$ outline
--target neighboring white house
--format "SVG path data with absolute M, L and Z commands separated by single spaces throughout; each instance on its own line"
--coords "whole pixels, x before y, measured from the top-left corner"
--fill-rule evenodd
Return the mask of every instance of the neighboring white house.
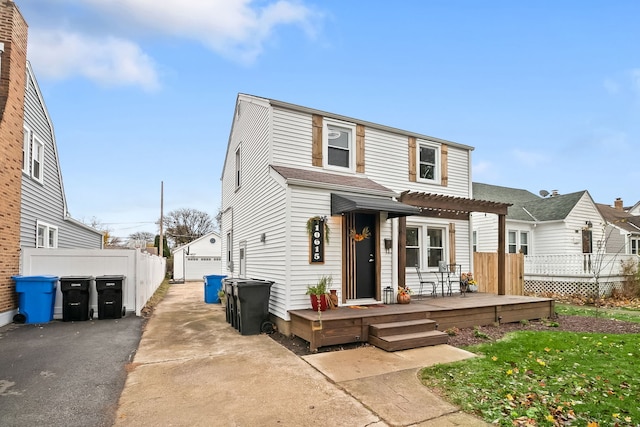
M 632 208 L 629 212 L 624 209 L 622 200 L 618 198 L 614 202 L 614 206 L 599 204 L 597 206 L 600 212 L 605 219 L 607 225 L 605 231 L 605 243 L 607 253 L 615 254 L 640 255 L 640 215 L 630 213 L 638 210 Z
M 72 249 L 76 248 L 99 249 L 103 248 L 103 233 L 72 218 L 68 211 L 54 131 L 46 106 L 30 64 L 27 61 L 26 75 L 23 150 L 20 243 L 22 248 Z
M 602 243 L 604 220 L 588 191 L 583 191 L 566 194 L 559 194 L 555 191 L 544 198 L 525 190 L 478 183 L 473 183 L 473 198 L 481 200 L 510 203 L 506 219 L 507 235 L 505 251 L 509 253 L 521 252 L 526 255 L 571 254 L 594 253 L 597 249 L 598 241 Z M 498 226 L 498 215 L 482 213 L 472 213 L 474 251 L 482 252 L 496 252 L 498 243 L 494 236 Z
M 307 286 L 314 284 L 324 275 L 331 275 L 341 305 L 359 305 L 380 303 L 383 288 L 417 284 L 416 264 L 423 271 L 437 271 L 440 262 L 461 264 L 466 271 L 472 263 L 469 222 L 469 211 L 506 209 L 506 205 L 491 203 L 476 206 L 471 198 L 471 155 L 472 147 L 382 125 L 270 99 L 241 94 L 237 98 L 222 176 L 222 206 L 223 274 L 233 277 L 247 277 L 272 281 L 270 311 L 281 330 L 286 330 L 289 310 L 310 308 Z
M 218 275 L 222 273 L 221 252 L 222 254 L 222 242 L 218 233 L 211 232 L 193 241 L 176 248 L 172 251 L 173 259 L 173 280 L 178 281 L 202 280 L 204 275 Z

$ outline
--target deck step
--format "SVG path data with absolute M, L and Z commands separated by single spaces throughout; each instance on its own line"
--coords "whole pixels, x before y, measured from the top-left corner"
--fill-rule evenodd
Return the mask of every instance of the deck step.
M 431 346 L 448 343 L 448 336 L 446 333 L 439 331 L 434 330 L 422 332 L 411 333 L 380 337 L 373 335 L 369 335 L 369 343 L 390 352 L 395 351 L 421 347 Z
M 369 334 L 380 337 L 402 334 L 432 331 L 437 328 L 437 322 L 430 319 L 420 319 L 416 320 L 413 320 L 373 324 L 369 326 Z

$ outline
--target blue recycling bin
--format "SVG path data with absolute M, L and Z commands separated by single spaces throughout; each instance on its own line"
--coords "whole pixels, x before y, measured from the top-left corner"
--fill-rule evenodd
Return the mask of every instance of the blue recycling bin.
M 56 288 L 59 280 L 59 276 L 47 275 L 41 276 L 13 276 L 12 278 L 16 284 L 16 291 L 18 295 L 18 305 L 19 313 L 13 319 L 19 323 L 47 323 L 53 320 Z
M 204 277 L 204 298 L 206 303 L 220 303 L 220 299 L 218 295 L 218 291 L 222 290 L 222 279 L 227 277 L 223 275 L 208 275 Z

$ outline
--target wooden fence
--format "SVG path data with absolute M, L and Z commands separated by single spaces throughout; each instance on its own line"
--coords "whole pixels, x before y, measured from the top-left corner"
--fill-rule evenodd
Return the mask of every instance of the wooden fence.
M 478 291 L 487 293 L 498 294 L 498 253 L 474 252 L 474 269 L 473 273 L 478 285 Z M 524 295 L 524 255 L 520 253 L 516 254 L 506 254 L 506 267 L 505 290 L 505 295 Z

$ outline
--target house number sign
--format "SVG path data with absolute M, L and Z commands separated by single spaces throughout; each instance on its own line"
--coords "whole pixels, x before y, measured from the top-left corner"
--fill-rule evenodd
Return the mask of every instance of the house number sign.
M 311 250 L 310 263 L 324 263 L 324 255 L 325 227 L 324 220 L 320 219 L 313 219 L 312 224 L 310 238 L 310 246 Z

